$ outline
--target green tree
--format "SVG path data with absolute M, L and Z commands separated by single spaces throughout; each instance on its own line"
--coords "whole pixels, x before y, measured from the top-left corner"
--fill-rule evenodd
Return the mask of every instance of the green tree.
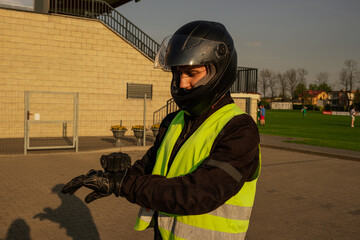
M 314 91 L 318 90 L 319 86 L 317 84 L 313 83 L 314 84 L 309 84 L 309 90 L 313 90 Z
M 332 91 L 331 87 L 326 83 L 323 83 L 318 86 L 318 90 L 319 90 L 323 91 L 328 92 Z
M 332 91 L 331 87 L 325 82 L 324 82 L 320 84 L 319 85 L 315 83 L 311 84 L 309 84 L 309 90 L 317 91 L 319 90 L 327 92 Z
M 301 101 L 303 105 L 304 103 L 304 98 L 306 97 L 307 87 L 302 83 L 298 83 L 295 89 L 294 96 L 297 98 L 301 98 Z

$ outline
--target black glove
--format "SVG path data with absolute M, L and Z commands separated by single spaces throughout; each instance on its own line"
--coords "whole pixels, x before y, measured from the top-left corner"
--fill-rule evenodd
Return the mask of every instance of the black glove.
M 112 153 L 108 155 L 103 155 L 101 156 L 100 161 L 101 165 L 105 171 L 106 172 L 114 172 L 123 171 L 126 169 L 131 167 L 131 159 L 129 155 L 125 153 L 117 152 L 119 153 Z
M 127 172 L 127 168 L 125 171 L 121 171 L 114 173 L 104 172 L 100 170 L 98 171 L 92 169 L 85 175 L 81 175 L 73 179 L 64 186 L 61 192 L 65 194 L 69 194 L 71 195 L 75 193 L 78 189 L 84 186 L 95 191 L 86 196 L 85 201 L 86 203 L 90 203 L 94 200 L 111 195 L 113 193 L 118 197 L 120 193 L 120 189 L 124 178 L 125 178 Z

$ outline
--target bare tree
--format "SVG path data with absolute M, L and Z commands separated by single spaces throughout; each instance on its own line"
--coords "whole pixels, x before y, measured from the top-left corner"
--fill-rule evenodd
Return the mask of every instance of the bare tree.
M 348 84 L 347 75 L 347 71 L 344 67 L 340 72 L 339 74 L 339 78 L 340 84 L 341 85 L 345 88 L 345 91 L 348 91 Z
M 347 75 L 347 71 L 344 67 L 340 72 L 339 75 L 340 85 L 342 85 L 345 89 L 345 100 L 347 104 L 348 105 L 349 105 L 348 96 L 347 91 L 348 93 L 348 87 L 349 87 Z
M 266 91 L 269 86 L 269 81 L 271 73 L 272 72 L 268 69 L 265 69 L 261 70 L 259 74 L 260 76 L 260 88 L 263 95 L 263 98 L 266 98 Z
M 295 91 L 297 83 L 297 73 L 295 69 L 291 69 L 285 72 L 285 76 L 286 80 L 288 83 L 290 94 L 292 98 L 292 102 L 295 94 Z
M 269 85 L 271 92 L 271 96 L 272 100 L 274 98 L 276 94 L 277 82 L 277 78 L 276 74 L 272 71 L 270 72 Z
M 299 80 L 297 80 L 301 87 L 301 97 L 302 105 L 304 105 L 304 100 L 306 81 L 306 77 L 305 77 L 308 73 L 308 71 L 307 70 L 303 68 L 299 68 L 297 71 L 297 79 Z
M 350 94 L 345 94 L 348 95 L 347 104 L 348 108 L 349 107 L 351 100 L 351 92 L 354 88 L 356 83 L 359 79 L 358 63 L 355 61 L 351 59 L 349 59 L 343 62 L 345 66 L 341 71 L 339 75 L 340 84 L 344 86 L 346 92 L 350 91 Z
M 280 88 L 280 94 L 282 98 L 282 100 L 283 102 L 286 98 L 286 92 L 288 88 L 287 82 L 286 79 L 285 73 L 281 74 L 283 73 L 279 73 L 278 72 L 277 77 L 278 84 Z
M 319 86 L 323 84 L 328 84 L 329 74 L 326 72 L 320 72 L 320 73 L 316 75 L 317 82 L 316 80 L 316 82 Z

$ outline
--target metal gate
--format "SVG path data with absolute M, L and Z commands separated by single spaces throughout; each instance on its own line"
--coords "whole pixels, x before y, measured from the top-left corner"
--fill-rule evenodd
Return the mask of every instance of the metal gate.
M 25 91 L 24 126 L 24 154 L 26 155 L 28 150 L 61 149 L 69 149 L 74 148 L 77 153 L 78 151 L 78 117 L 79 93 L 56 92 L 36 91 Z

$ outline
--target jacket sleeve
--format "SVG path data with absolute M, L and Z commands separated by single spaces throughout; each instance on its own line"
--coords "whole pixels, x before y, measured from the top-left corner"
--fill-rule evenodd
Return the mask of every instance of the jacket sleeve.
M 162 176 L 146 174 L 142 175 L 129 174 L 125 180 L 121 192 L 121 196 L 126 197 L 130 202 L 135 203 L 143 207 L 172 214 L 189 215 L 201 214 L 209 212 L 220 206 L 239 191 L 245 182 L 251 179 L 259 163 L 259 136 L 257 127 L 252 118 L 245 114 L 243 114 L 233 118 L 224 128 L 215 141 L 209 156 L 195 171 L 184 176 L 172 178 L 167 178 Z

